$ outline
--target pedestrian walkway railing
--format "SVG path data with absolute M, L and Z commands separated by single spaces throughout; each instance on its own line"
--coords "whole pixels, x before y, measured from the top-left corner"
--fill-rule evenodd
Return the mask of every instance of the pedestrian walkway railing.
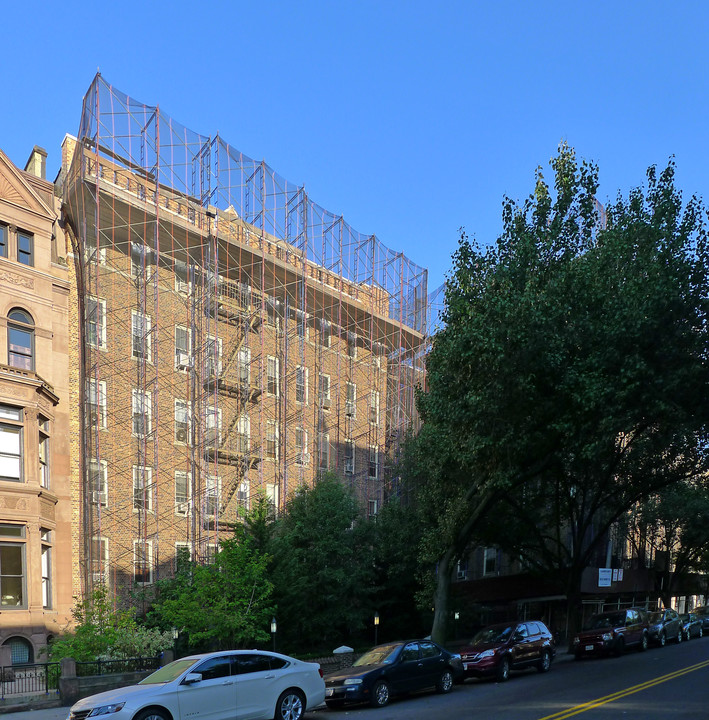
M 103 660 L 76 662 L 76 673 L 77 677 L 97 676 L 120 673 L 154 670 L 158 670 L 161 661 L 159 657 L 147 657 L 145 658 L 131 658 L 115 660 Z
M 11 696 L 58 695 L 59 691 L 59 679 L 61 671 L 59 662 L 50 662 L 46 663 L 40 663 L 6 666 L 0 668 L 0 700 Z

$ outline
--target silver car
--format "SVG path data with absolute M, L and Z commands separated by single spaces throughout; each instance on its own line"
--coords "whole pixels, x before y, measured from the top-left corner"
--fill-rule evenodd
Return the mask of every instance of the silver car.
M 175 661 L 151 674 L 136 685 L 105 692 L 82 699 L 71 707 L 68 720 L 82 720 L 110 715 L 110 720 L 242 720 L 301 720 L 304 712 L 324 703 L 325 687 L 319 665 L 272 652 L 256 650 L 235 650 L 189 656 Z

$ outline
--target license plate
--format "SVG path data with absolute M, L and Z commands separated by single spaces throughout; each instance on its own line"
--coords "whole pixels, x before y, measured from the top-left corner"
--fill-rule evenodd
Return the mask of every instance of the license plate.
M 325 694 L 327 698 L 333 695 L 333 688 L 326 688 Z
M 463 666 L 465 670 L 468 670 L 469 669 L 469 665 L 468 663 L 464 663 Z
M 594 646 L 592 645 L 586 645 L 585 648 L 586 651 L 592 651 L 594 648 Z

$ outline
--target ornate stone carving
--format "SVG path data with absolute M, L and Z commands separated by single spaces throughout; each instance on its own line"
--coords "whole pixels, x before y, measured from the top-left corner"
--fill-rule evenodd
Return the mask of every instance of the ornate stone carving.
M 23 287 L 30 289 L 34 289 L 34 279 L 24 277 L 18 274 L 6 270 L 4 271 L 0 271 L 0 281 L 9 283 L 10 284 Z

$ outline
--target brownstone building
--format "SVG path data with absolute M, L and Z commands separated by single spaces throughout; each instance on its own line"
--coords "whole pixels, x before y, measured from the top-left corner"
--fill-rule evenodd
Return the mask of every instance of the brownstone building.
M 0 664 L 32 661 L 51 635 L 61 630 L 68 622 L 72 600 L 72 496 L 69 465 L 69 279 L 64 249 L 64 237 L 59 221 L 59 204 L 54 195 L 54 185 L 45 179 L 45 151 L 35 147 L 24 171 L 19 169 L 0 151 L 0 374 L 0 646 Z
M 79 137 L 65 139 L 60 185 L 72 248 L 72 327 L 78 339 L 72 365 L 77 442 L 73 468 L 81 521 L 79 581 L 85 589 L 100 581 L 116 590 L 147 585 L 173 570 L 176 553 L 182 548 L 205 562 L 260 492 L 269 497 L 277 511 L 294 489 L 330 469 L 352 487 L 371 516 L 397 487 L 389 469 L 403 431 L 416 421 L 412 392 L 422 376 L 426 323 L 426 271 L 312 202 L 302 188 L 286 181 L 264 163 L 251 160 L 217 136 L 202 136 L 185 128 L 157 108 L 140 103 L 112 88 L 99 74 L 85 97 Z

